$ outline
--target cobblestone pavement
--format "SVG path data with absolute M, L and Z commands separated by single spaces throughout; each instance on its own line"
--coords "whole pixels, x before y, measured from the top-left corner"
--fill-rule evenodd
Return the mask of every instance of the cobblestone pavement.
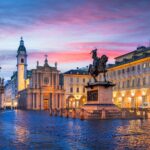
M 6 150 L 10 149 L 11 150 L 15 149 L 22 150 L 27 150 L 31 149 L 36 150 L 40 149 L 43 150 L 100 150 L 113 150 L 136 149 L 142 150 L 149 149 L 150 145 L 150 120 L 91 120 L 87 121 L 87 120 L 82 121 L 78 119 L 65 118 L 57 117 L 50 117 L 48 112 L 40 111 L 23 111 L 17 110 L 15 111 L 4 111 L 0 112 L 0 150 Z

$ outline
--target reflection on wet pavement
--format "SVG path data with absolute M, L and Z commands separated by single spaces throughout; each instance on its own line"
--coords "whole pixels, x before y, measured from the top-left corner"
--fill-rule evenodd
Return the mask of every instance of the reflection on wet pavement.
M 6 149 L 4 150 L 11 149 L 43 149 L 41 150 L 49 149 L 56 150 L 54 149 L 60 150 L 62 149 L 69 150 L 71 149 L 76 150 L 109 150 L 139 149 L 139 150 L 148 149 L 150 146 L 150 120 L 109 120 L 83 121 L 76 119 L 56 117 L 50 117 L 48 112 L 40 111 L 22 111 L 16 110 L 18 111 L 6 111 L 0 112 L 0 149 Z

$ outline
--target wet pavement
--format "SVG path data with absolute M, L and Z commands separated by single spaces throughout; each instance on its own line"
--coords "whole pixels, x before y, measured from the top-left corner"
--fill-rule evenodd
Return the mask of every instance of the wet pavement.
M 18 111 L 6 111 L 0 112 L 0 150 L 4 149 L 5 150 L 10 149 L 27 150 L 31 149 L 35 150 L 39 149 L 44 150 L 89 150 L 111 150 L 138 149 L 140 150 L 149 149 L 150 145 L 150 120 L 112 120 L 82 121 L 78 119 L 65 118 L 57 117 L 50 117 L 48 112 L 40 111 L 22 111 L 16 110 Z

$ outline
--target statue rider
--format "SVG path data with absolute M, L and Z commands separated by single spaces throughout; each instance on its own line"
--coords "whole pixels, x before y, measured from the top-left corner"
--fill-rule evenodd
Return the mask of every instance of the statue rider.
M 98 62 L 99 58 L 97 56 L 97 49 L 94 50 L 93 49 L 91 53 L 94 55 L 92 55 L 93 61 L 93 66 L 96 67 L 98 66 Z

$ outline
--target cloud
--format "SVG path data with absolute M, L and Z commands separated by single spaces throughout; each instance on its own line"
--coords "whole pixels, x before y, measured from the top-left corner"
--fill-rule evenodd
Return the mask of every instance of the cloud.
M 0 58 L 0 62 L 4 67 L 8 66 L 13 69 L 16 67 L 16 49 L 14 52 L 16 40 L 15 39 L 21 36 L 25 36 L 27 40 L 27 49 L 29 56 L 29 61 L 34 63 L 38 58 L 42 63 L 46 52 L 49 56 L 49 61 L 53 62 L 57 61 L 73 68 L 72 62 L 91 62 L 91 57 L 89 53 L 93 48 L 97 47 L 99 50 L 99 56 L 106 53 L 109 57 L 110 61 L 112 61 L 114 57 L 118 56 L 133 50 L 143 41 L 149 40 L 150 31 L 149 27 L 150 21 L 150 13 L 149 8 L 150 4 L 149 0 L 140 1 L 134 0 L 108 0 L 110 1 L 102 0 L 56 0 L 58 1 L 50 0 L 5 0 L 1 0 L 0 5 L 0 49 L 1 53 Z M 33 66 L 30 63 L 29 66 Z

